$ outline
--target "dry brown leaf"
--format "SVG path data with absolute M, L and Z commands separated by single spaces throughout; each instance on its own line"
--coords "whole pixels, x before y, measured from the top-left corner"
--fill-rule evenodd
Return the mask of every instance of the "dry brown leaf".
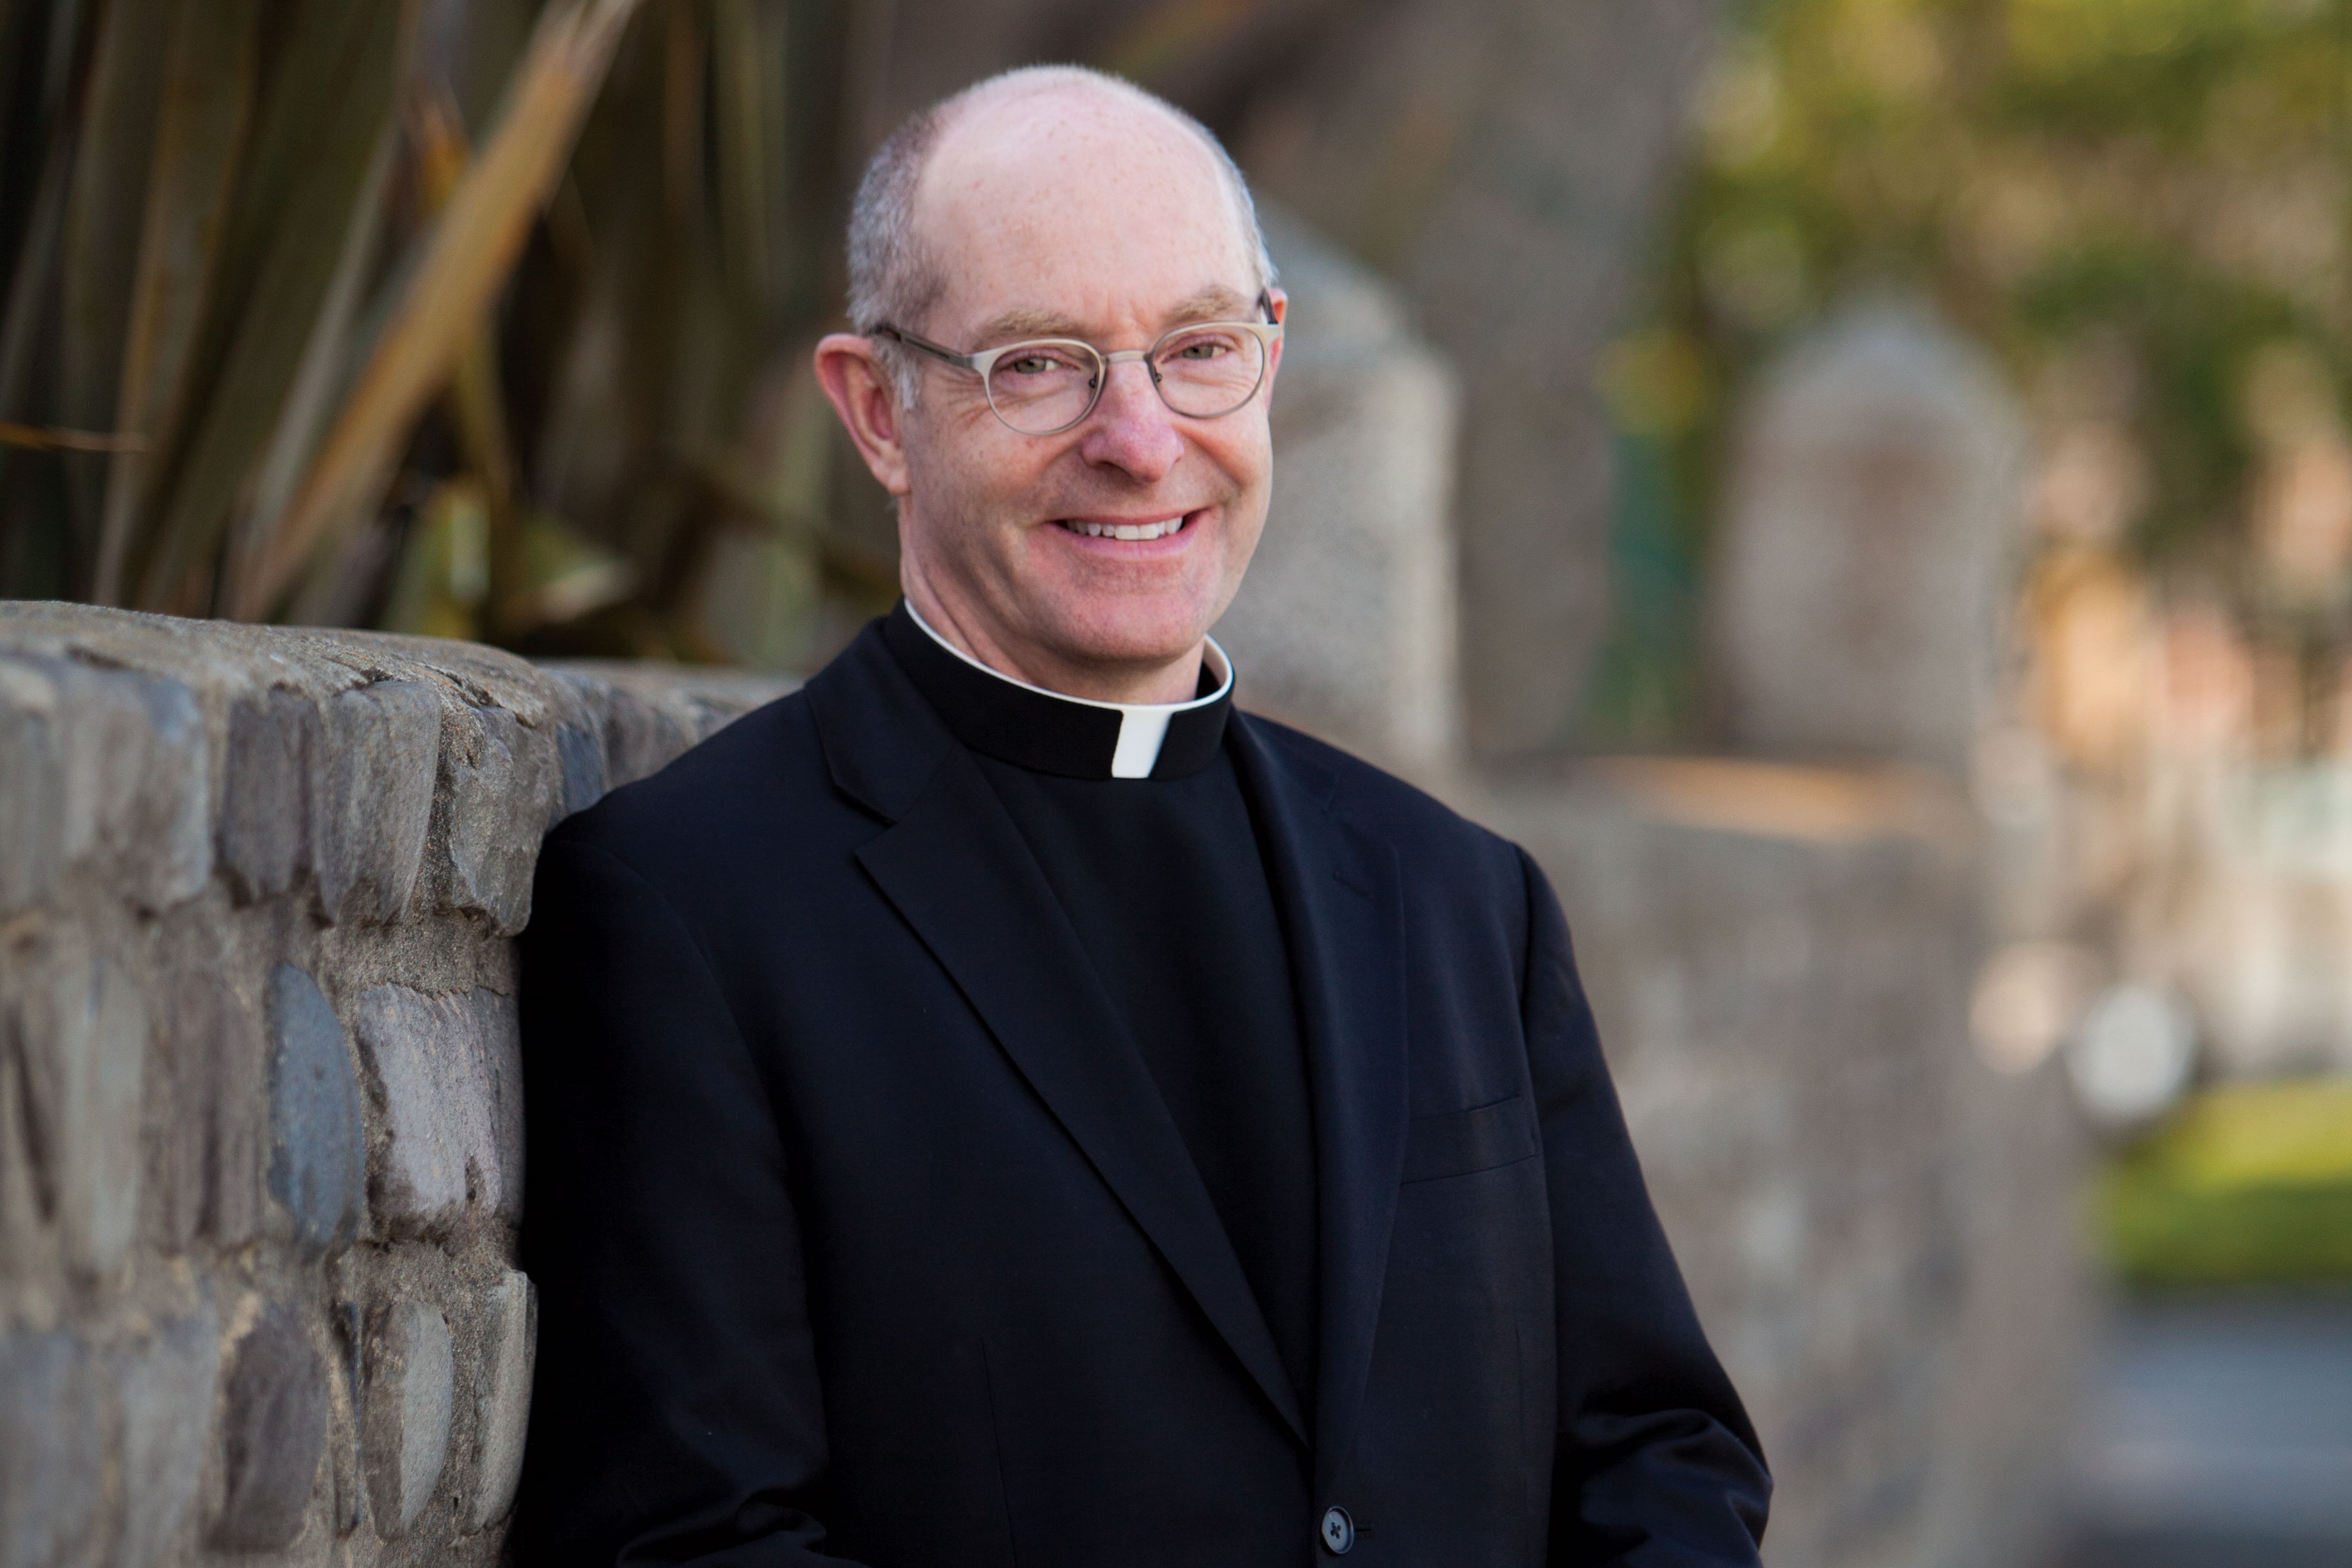
M 546 13 L 520 67 L 497 129 L 451 195 L 399 304 L 253 574 L 236 585 L 228 612 L 242 618 L 261 618 L 277 604 L 336 522 L 375 507 L 415 420 L 444 386 L 518 259 L 532 224 L 559 178 L 621 34 L 640 0 L 573 0 Z

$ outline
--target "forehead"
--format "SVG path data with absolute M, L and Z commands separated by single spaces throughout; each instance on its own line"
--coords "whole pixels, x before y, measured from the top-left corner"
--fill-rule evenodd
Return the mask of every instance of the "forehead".
M 919 241 L 939 269 L 942 290 L 932 325 L 948 331 L 1013 311 L 1055 314 L 1108 331 L 1150 321 L 1214 288 L 1248 299 L 1256 288 L 1254 255 L 1230 188 L 1213 154 L 1190 129 L 1160 111 L 1101 92 L 1065 89 L 974 105 L 944 131 L 917 184 L 914 218 Z

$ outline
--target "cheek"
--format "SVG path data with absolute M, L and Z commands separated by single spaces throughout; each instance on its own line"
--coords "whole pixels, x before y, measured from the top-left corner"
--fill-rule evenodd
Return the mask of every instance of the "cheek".
M 1263 492 L 1270 480 L 1274 460 L 1271 435 L 1263 392 L 1256 403 L 1223 420 L 1212 422 L 1203 428 L 1210 454 L 1238 485 Z
M 1254 428 L 1236 429 L 1231 438 L 1212 448 L 1211 454 L 1234 487 L 1230 517 L 1234 542 L 1245 558 L 1260 533 L 1272 495 L 1274 463 L 1269 436 L 1261 419 Z
M 1022 499 L 1034 492 L 1040 473 L 1034 454 L 996 438 L 993 431 L 975 427 L 974 421 L 959 419 L 941 428 L 926 429 L 908 447 L 910 483 L 924 512 L 953 530 L 959 538 L 973 542 L 993 531 L 991 526 L 1019 509 Z M 993 416 L 982 414 L 992 425 Z

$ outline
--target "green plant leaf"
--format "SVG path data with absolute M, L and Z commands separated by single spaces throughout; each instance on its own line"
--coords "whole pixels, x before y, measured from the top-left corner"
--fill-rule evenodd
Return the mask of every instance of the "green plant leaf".
M 164 55 L 154 40 L 166 33 L 173 0 L 111 0 L 100 23 L 61 236 L 58 417 L 67 426 L 88 430 L 105 430 L 116 418 L 128 318 L 150 163 L 152 157 Z M 76 531 L 86 538 L 78 556 L 95 559 L 105 476 L 102 465 L 75 462 L 65 470 Z
M 415 635 L 468 638 L 478 636 L 481 612 L 488 591 L 489 502 L 478 481 L 464 478 L 445 481 L 419 508 L 412 523 L 380 624 L 383 629 Z
M 729 282 L 755 321 L 764 317 L 772 302 L 772 218 L 782 203 L 776 200 L 774 168 L 782 145 L 782 88 L 784 56 L 782 7 L 754 0 L 712 0 L 712 54 L 719 218 Z
M 254 475 L 252 504 L 245 509 L 230 542 L 228 570 L 232 582 L 250 572 L 293 499 L 326 427 L 347 394 L 357 365 L 382 330 L 391 302 L 382 289 L 372 297 L 369 289 L 389 219 L 386 195 L 396 164 L 401 134 L 397 123 L 386 121 L 362 193 L 353 206 L 341 251 L 275 430 Z M 341 563 L 330 560 L 322 565 L 332 575 Z
M 183 463 L 173 475 L 153 555 L 140 574 L 136 601 L 142 608 L 185 611 L 204 607 L 197 585 L 218 551 L 232 511 L 279 423 L 353 233 L 352 216 L 366 194 L 390 117 L 398 52 L 397 0 L 320 0 L 304 12 L 348 10 L 353 20 L 331 39 L 339 47 L 325 62 L 314 59 L 320 31 L 305 32 L 291 64 L 281 60 L 256 156 L 241 182 L 217 307 L 234 319 L 226 353 Z M 236 275 L 250 264 L 246 248 L 261 251 L 249 289 L 238 289 Z M 287 159 L 288 142 L 308 156 Z
M 152 162 L 150 169 L 135 275 L 131 281 L 115 426 L 143 442 L 142 449 L 120 451 L 108 468 L 93 596 L 101 605 L 121 602 L 124 567 L 135 531 L 150 511 L 152 477 L 174 446 L 189 397 L 189 372 L 214 276 L 255 89 L 257 67 L 257 0 L 177 0 L 165 52 Z

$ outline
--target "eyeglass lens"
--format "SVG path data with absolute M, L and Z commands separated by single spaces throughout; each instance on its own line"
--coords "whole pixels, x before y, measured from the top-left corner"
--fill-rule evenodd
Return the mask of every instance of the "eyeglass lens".
M 1012 345 L 998 357 L 989 374 L 988 395 L 998 416 L 1018 432 L 1039 435 L 1057 433 L 1084 418 L 1096 401 L 1107 367 L 1099 353 L 1083 342 L 1043 340 Z M 1168 406 L 1181 415 L 1207 418 L 1231 413 L 1248 401 L 1264 377 L 1266 350 L 1257 335 L 1234 326 L 1211 323 L 1173 332 L 1155 345 L 1149 358 L 1156 386 Z

